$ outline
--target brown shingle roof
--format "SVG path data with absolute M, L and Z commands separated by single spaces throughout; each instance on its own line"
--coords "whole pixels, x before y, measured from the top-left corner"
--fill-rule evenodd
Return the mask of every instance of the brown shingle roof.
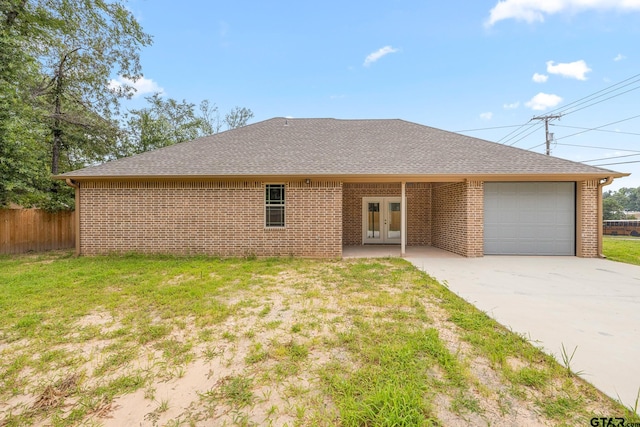
M 372 175 L 502 175 L 506 174 L 620 176 L 626 175 L 604 169 L 528 151 L 396 119 L 379 120 L 296 119 L 275 118 L 236 129 L 100 165 L 62 174 L 58 178 L 157 177 L 288 176 Z

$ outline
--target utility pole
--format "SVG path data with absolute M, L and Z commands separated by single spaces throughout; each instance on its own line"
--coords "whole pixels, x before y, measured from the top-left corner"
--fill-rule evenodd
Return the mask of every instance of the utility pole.
M 563 114 L 560 114 L 556 115 L 535 116 L 530 120 L 544 120 L 545 124 L 546 142 L 546 155 L 549 156 L 550 154 L 550 145 L 552 138 L 552 134 L 549 133 L 549 120 L 560 119 L 562 115 Z

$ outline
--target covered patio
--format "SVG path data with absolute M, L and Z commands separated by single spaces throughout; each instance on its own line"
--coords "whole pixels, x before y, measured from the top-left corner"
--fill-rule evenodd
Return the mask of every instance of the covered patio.
M 468 257 L 483 256 L 483 183 L 478 181 L 459 180 L 454 182 L 448 181 L 443 177 L 442 181 L 435 179 L 431 182 L 416 181 L 384 182 L 344 182 L 342 188 L 342 230 L 343 256 L 348 257 L 354 253 L 359 253 L 356 247 L 378 247 L 366 250 L 367 254 L 381 256 L 405 256 L 411 248 L 433 247 Z
M 401 249 L 400 245 L 362 245 L 358 246 L 343 246 L 343 258 L 374 258 L 397 257 L 401 257 Z M 464 258 L 464 257 L 449 251 L 431 246 L 411 246 L 406 248 L 404 257 L 409 258 L 427 258 L 431 259 L 436 258 Z

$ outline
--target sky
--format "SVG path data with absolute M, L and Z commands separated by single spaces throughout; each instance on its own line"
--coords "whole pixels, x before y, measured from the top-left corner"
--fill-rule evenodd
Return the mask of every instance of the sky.
M 144 77 L 135 83 L 138 90 L 133 100 L 124 102 L 124 108 L 139 108 L 150 93 L 161 92 L 165 96 L 198 104 L 204 98 L 216 104 L 223 113 L 236 106 L 251 108 L 255 115 L 251 123 L 275 117 L 361 119 L 397 118 L 543 153 L 545 140 L 544 122 L 531 118 L 564 113 L 559 119 L 550 120 L 550 132 L 554 134 L 551 155 L 593 165 L 640 161 L 640 0 L 469 0 L 429 1 L 425 0 L 347 1 L 203 1 L 129 0 L 128 7 L 155 42 L 140 53 Z M 640 186 L 640 163 L 622 163 L 602 167 L 633 174 L 604 189 Z

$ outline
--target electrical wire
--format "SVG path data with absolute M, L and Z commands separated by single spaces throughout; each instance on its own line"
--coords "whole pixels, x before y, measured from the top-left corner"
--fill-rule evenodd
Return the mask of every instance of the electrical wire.
M 591 94 L 581 98 L 568 104 L 562 106 L 550 111 L 548 114 L 554 113 L 559 114 L 566 110 L 571 109 L 569 107 L 575 104 L 581 105 L 585 103 L 590 102 L 594 99 L 604 96 L 621 88 L 635 83 L 640 82 L 640 72 L 626 79 L 602 89 Z M 597 95 L 603 92 L 607 92 L 602 94 L 597 97 L 593 98 L 596 94 Z M 624 85 L 623 84 L 631 80 L 632 81 Z M 613 88 L 622 85 L 620 88 Z M 569 112 L 564 114 L 570 114 Z
M 619 131 L 610 130 L 595 128 L 588 128 L 572 126 L 555 124 L 550 122 L 550 126 L 566 128 L 577 129 L 588 131 L 594 131 L 610 133 L 625 135 L 629 135 L 640 136 L 640 133 L 636 133 Z M 569 137 L 568 136 L 564 136 L 560 138 L 557 139 L 565 138 Z
M 497 141 L 495 142 L 505 144 L 514 138 L 530 129 L 532 125 L 531 125 L 526 129 L 522 131 L 511 137 L 510 136 L 515 133 L 519 131 L 520 131 L 520 129 L 530 124 L 531 121 L 528 122 L 523 124 L 519 126 L 518 129 L 516 129 L 503 137 Z
M 640 85 L 624 92 L 616 94 L 604 99 L 574 110 L 567 112 L 563 112 L 559 113 L 565 116 L 587 108 L 601 103 L 608 100 L 625 94 L 635 90 L 640 89 Z M 596 99 L 600 97 L 597 97 L 593 99 Z
M 465 132 L 480 131 L 496 129 L 507 128 L 517 127 L 521 127 L 523 125 L 508 125 L 504 126 L 500 126 L 483 128 L 469 129 L 453 131 L 459 133 Z
M 590 165 L 596 167 L 605 166 L 616 165 L 623 164 L 627 164 L 640 163 L 640 160 L 636 160 L 636 161 L 623 162 L 611 163 L 602 164 L 592 165 Z
M 589 129 L 562 137 L 556 138 L 556 140 L 559 140 L 567 138 L 594 130 L 597 130 L 603 127 L 605 127 L 620 123 L 626 121 L 634 119 L 640 117 L 640 115 L 636 115 L 636 116 L 631 117 L 613 122 L 593 128 Z
M 635 90 L 640 89 L 639 85 L 624 92 L 613 95 L 607 98 L 590 104 L 580 108 L 568 111 L 575 108 L 617 91 L 623 88 L 631 85 L 640 82 L 640 72 L 626 79 L 595 92 L 570 103 L 552 110 L 547 114 L 558 114 L 567 115 L 587 108 L 605 101 Z M 536 125 L 532 125 L 521 131 L 519 130 L 531 122 L 529 121 L 495 142 L 506 144 L 529 130 Z M 514 145 L 532 133 L 530 132 L 523 137 L 518 139 L 509 145 Z
M 516 140 L 510 144 L 508 145 L 512 146 L 534 133 L 538 131 L 538 130 L 542 128 L 542 125 L 539 125 L 538 127 L 534 129 L 530 132 L 520 138 Z M 530 129 L 529 127 L 528 129 Z M 506 142 L 505 143 L 506 145 Z
M 528 148 L 527 151 L 532 150 L 538 147 L 542 146 L 546 144 L 546 142 L 539 144 L 535 146 Z
M 636 156 L 640 156 L 640 153 L 636 153 L 638 154 L 630 154 L 626 155 L 614 156 L 602 158 L 580 161 L 584 163 L 596 161 L 600 161 L 613 159 L 631 157 Z
M 556 145 L 569 146 L 585 148 L 601 149 L 617 151 L 623 151 L 636 153 L 640 153 L 640 151 L 636 150 L 632 150 L 626 149 L 607 147 L 591 146 L 575 144 L 559 143 Z

